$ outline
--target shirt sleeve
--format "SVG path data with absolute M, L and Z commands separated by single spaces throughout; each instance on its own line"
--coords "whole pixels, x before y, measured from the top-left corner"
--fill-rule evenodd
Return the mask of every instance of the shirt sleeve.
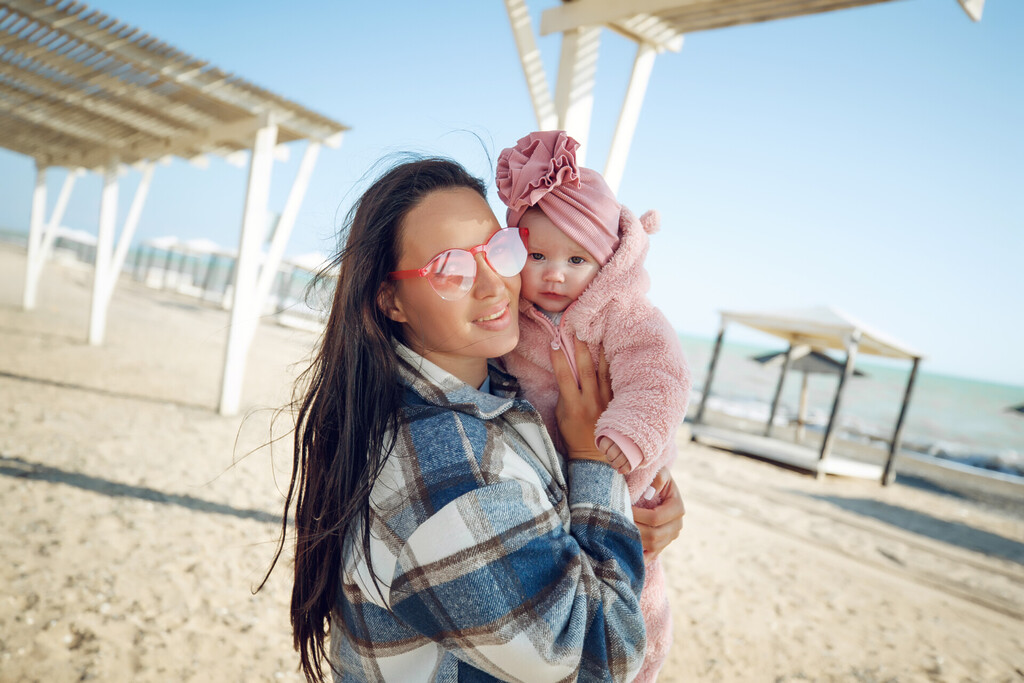
M 604 681 L 631 681 L 643 662 L 646 640 L 639 600 L 644 571 L 640 537 L 632 520 L 626 482 L 609 466 L 601 462 L 571 461 L 568 468 L 570 525 L 568 532 L 544 489 L 525 479 L 505 478 L 461 495 L 430 516 L 410 536 L 398 556 L 389 599 L 394 613 L 409 627 L 440 644 L 464 662 L 505 681 L 557 681 L 565 679 Z

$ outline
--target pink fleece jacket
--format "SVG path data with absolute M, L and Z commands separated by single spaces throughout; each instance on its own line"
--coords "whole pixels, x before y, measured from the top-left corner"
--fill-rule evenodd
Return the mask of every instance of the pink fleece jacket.
M 649 248 L 648 236 L 659 229 L 658 213 L 649 211 L 639 219 L 623 206 L 619 220 L 620 245 L 580 297 L 566 309 L 557 327 L 529 301 L 520 300 L 520 340 L 515 350 L 503 357 L 507 370 L 518 378 L 524 397 L 538 409 L 558 449 L 565 452 L 555 418 L 558 390 L 550 358 L 551 341 L 558 341 L 578 379 L 572 340 L 575 335 L 588 344 L 596 365 L 598 350 L 602 348 L 609 363 L 614 398 L 597 422 L 596 436 L 610 436 L 628 457 L 633 470 L 625 476 L 633 502 L 643 507 L 654 507 L 661 499 L 641 499 L 661 467 L 671 464 L 676 454 L 674 435 L 687 409 L 691 379 L 676 333 L 662 313 L 648 301 L 649 278 L 642 264 Z M 647 628 L 648 653 L 638 681 L 654 681 L 671 643 L 671 619 L 660 561 L 656 560 L 648 566 L 641 602 Z

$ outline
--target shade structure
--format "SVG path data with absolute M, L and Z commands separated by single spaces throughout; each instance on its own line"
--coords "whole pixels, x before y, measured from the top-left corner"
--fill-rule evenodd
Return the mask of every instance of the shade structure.
M 825 374 L 841 376 L 844 374 L 844 365 L 836 361 L 829 356 L 808 346 L 802 346 L 781 352 L 756 356 L 754 360 L 767 366 L 781 366 L 788 369 L 801 372 L 802 378 L 795 439 L 798 444 L 803 440 L 806 424 L 808 400 L 808 374 Z M 781 378 L 769 416 L 765 434 L 770 435 L 781 392 L 782 383 Z M 853 375 L 862 377 L 865 373 L 854 368 Z
M 542 34 L 570 29 L 583 25 L 599 23 L 638 40 L 660 37 L 664 40 L 684 34 L 822 13 L 893 1 L 889 0 L 622 0 L 614 3 L 604 0 L 564 0 L 561 6 L 545 12 L 541 27 Z M 958 0 L 971 20 L 980 21 L 985 0 Z
M 83 170 L 95 170 L 103 175 L 89 334 L 89 343 L 102 344 L 108 306 L 140 218 L 157 161 L 174 156 L 202 165 L 210 154 L 223 156 L 231 162 L 249 166 L 219 409 L 224 415 L 237 412 L 248 349 L 322 145 L 337 147 L 347 126 L 180 51 L 146 33 L 72 0 L 0 0 L 0 145 L 33 158 L 36 164 L 23 305 L 34 309 L 39 278 L 77 177 Z M 266 255 L 261 258 L 273 161 L 288 156 L 286 142 L 306 141 L 301 162 Z M 119 177 L 131 165 L 143 174 L 115 248 Z M 53 166 L 70 169 L 51 215 L 46 214 L 46 174 Z
M 542 13 L 539 30 L 540 36 L 561 33 L 562 41 L 555 90 L 551 91 L 537 44 L 526 0 L 504 0 L 539 130 L 564 129 L 581 143 L 576 155 L 579 163 L 584 164 L 594 99 L 598 51 L 601 29 L 608 29 L 635 42 L 638 48 L 605 165 L 604 177 L 614 192 L 618 190 L 656 56 L 667 51 L 680 52 L 685 34 L 892 2 L 894 0 L 568 0 Z M 981 20 L 985 0 L 957 0 L 973 21 Z
M 850 338 L 855 332 L 860 333 L 859 353 L 902 359 L 921 358 L 922 354 L 913 348 L 833 307 L 820 306 L 818 307 L 772 310 L 761 312 L 746 312 L 726 311 L 721 313 L 723 324 L 738 323 L 784 339 L 795 345 L 807 345 L 817 348 L 845 351 L 848 347 Z
M 818 374 L 841 375 L 843 371 L 843 364 L 825 354 L 807 347 L 803 347 L 803 351 L 799 353 L 795 351 L 791 357 L 790 370 L 802 372 L 806 374 Z M 768 366 L 775 366 L 784 364 L 786 352 L 782 351 L 753 357 L 753 360 Z M 864 377 L 865 373 L 855 368 L 853 372 L 853 376 Z
M 695 420 L 698 426 L 703 423 L 705 409 L 712 385 L 726 328 L 731 323 L 738 323 L 787 340 L 790 346 L 783 355 L 782 369 L 764 434 L 765 439 L 771 437 L 773 422 L 786 376 L 792 365 L 810 353 L 811 348 L 844 350 L 846 354 L 828 424 L 817 460 L 813 465 L 814 471 L 820 475 L 827 471 L 827 462 L 836 434 L 837 417 L 840 410 L 845 384 L 854 373 L 854 362 L 859 353 L 912 360 L 912 366 L 886 463 L 879 476 L 884 485 L 894 480 L 893 462 L 901 444 L 903 427 L 919 364 L 923 356 L 912 348 L 836 309 L 826 306 L 800 309 L 785 309 L 761 312 L 721 312 L 721 324 L 712 355 L 702 396 Z M 694 438 L 700 438 L 700 429 L 694 429 Z M 818 363 L 828 365 L 824 360 L 818 359 Z
M 348 127 L 172 47 L 154 37 L 80 3 L 63 0 L 1 0 L 0 5 L 0 138 L 4 147 L 34 158 L 43 166 L 103 168 L 113 160 L 127 165 L 170 155 L 191 159 L 210 153 L 222 155 L 252 149 L 252 138 L 267 113 L 274 113 L 278 123 L 277 143 L 305 140 L 328 141 Z

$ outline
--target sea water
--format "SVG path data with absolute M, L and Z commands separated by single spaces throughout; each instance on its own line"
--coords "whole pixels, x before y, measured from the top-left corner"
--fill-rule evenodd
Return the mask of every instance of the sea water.
M 1024 387 L 930 373 L 925 359 L 918 370 L 903 431 L 903 449 L 1017 476 L 1024 476 L 1024 415 L 1010 408 L 1024 403 Z M 872 442 L 887 449 L 895 429 L 911 368 L 911 362 L 874 361 L 871 356 L 859 356 L 854 366 L 866 376 L 850 378 L 844 391 L 838 421 L 839 435 L 849 439 Z M 719 359 L 707 408 L 737 417 L 766 422 L 782 365 L 762 365 L 752 357 L 785 350 L 783 343 L 773 349 L 725 340 Z M 811 374 L 808 378 L 808 430 L 824 431 L 828 424 L 839 376 Z M 695 415 L 704 386 L 714 340 L 680 334 L 680 339 L 693 375 L 694 391 L 689 415 Z M 803 373 L 792 371 L 788 372 L 775 422 L 784 425 L 797 418 Z M 842 364 L 846 357 L 841 353 L 830 354 Z

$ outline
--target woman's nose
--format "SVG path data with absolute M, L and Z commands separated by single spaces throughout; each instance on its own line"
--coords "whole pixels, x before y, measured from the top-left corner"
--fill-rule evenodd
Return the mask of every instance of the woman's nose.
M 476 296 L 480 298 L 485 298 L 499 293 L 504 286 L 504 282 L 500 276 L 494 271 L 482 253 L 475 254 L 477 268 L 477 272 L 473 290 Z

